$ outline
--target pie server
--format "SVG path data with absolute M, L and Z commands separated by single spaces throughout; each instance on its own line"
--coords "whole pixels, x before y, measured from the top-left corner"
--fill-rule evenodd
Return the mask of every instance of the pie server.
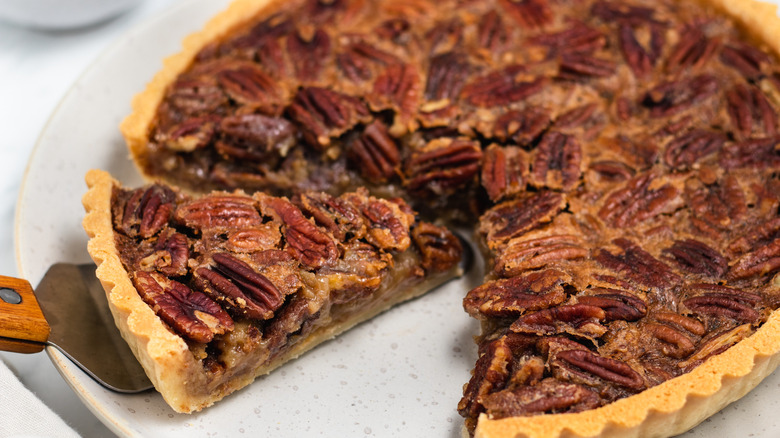
M 152 388 L 152 384 L 115 326 L 101 282 L 95 277 L 95 264 L 78 265 L 59 263 L 50 267 L 34 292 L 29 282 L 22 279 L 0 276 L 0 350 L 21 353 L 36 353 L 48 345 L 57 348 L 100 384 L 111 390 L 124 393 L 136 393 Z

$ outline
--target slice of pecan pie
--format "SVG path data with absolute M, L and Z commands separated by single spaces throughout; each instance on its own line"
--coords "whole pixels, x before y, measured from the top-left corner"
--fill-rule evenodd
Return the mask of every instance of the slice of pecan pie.
M 158 183 L 134 190 L 123 188 L 104 171 L 92 171 L 86 176 L 90 190 L 83 199 L 87 214 L 83 224 L 90 236 L 89 251 L 98 265 L 98 275 L 107 289 L 110 306 L 118 326 L 159 392 L 177 412 L 191 412 L 204 408 L 278 366 L 397 303 L 417 296 L 458 275 L 462 247 L 459 240 L 446 229 L 417 219 L 404 201 L 378 199 L 361 190 L 334 197 L 321 192 L 301 193 L 289 199 L 257 193 L 251 196 L 240 192 L 215 192 L 195 198 Z
M 478 436 L 663 436 L 683 432 L 745 393 L 778 366 L 780 345 L 780 135 L 780 24 L 773 6 L 744 0 L 299 0 L 289 1 L 239 0 L 186 43 L 139 97 L 121 128 L 140 172 L 194 190 L 244 188 L 288 196 L 314 189 L 335 196 L 365 186 L 371 193 L 403 198 L 425 217 L 444 218 L 475 226 L 489 266 L 484 284 L 465 294 L 464 308 L 482 324 L 477 362 L 458 408 L 468 432 Z

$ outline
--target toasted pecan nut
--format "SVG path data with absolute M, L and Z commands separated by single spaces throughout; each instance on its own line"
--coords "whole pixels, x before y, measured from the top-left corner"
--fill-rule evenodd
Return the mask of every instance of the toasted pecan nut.
M 510 239 L 537 227 L 541 224 L 549 222 L 562 210 L 566 203 L 565 198 L 562 194 L 550 191 L 539 191 L 541 192 L 526 195 L 513 200 L 501 203 L 488 210 L 480 219 L 480 226 L 479 230 L 491 248 L 502 246 Z
M 443 272 L 449 270 L 460 261 L 463 254 L 463 249 L 460 241 L 457 236 L 445 228 L 437 226 L 428 222 L 420 221 L 412 230 L 412 240 L 422 256 L 422 265 L 425 270 L 435 272 Z
M 482 151 L 478 144 L 474 141 L 462 139 L 440 138 L 430 142 L 421 150 L 415 152 L 405 164 L 405 170 L 406 178 L 404 183 L 408 190 L 419 193 L 432 192 L 430 193 L 449 195 L 472 182 L 478 174 L 482 157 Z
M 471 105 L 478 107 L 485 108 L 508 105 L 515 102 L 521 101 L 541 91 L 548 80 L 543 77 L 529 77 L 525 74 L 526 68 L 520 65 L 513 65 L 489 73 L 472 80 L 463 87 L 461 98 Z
M 114 219 L 115 226 L 128 236 L 139 236 L 143 238 L 148 238 L 157 234 L 168 224 L 174 208 L 172 202 L 175 198 L 174 194 L 169 188 L 154 185 L 147 188 L 133 191 L 121 209 L 121 216 L 115 214 Z
M 371 120 L 371 116 L 366 105 L 357 98 L 324 88 L 314 87 L 306 87 L 299 90 L 288 110 L 292 119 L 297 122 L 308 144 L 318 150 L 322 150 L 330 146 L 332 139 L 341 135 L 351 129 L 360 122 L 367 122 Z
M 558 351 L 553 361 L 555 368 L 554 372 L 558 378 L 577 382 L 577 377 L 582 377 L 582 381 L 577 383 L 589 383 L 593 386 L 598 386 L 598 383 L 593 382 L 593 376 L 605 382 L 618 385 L 633 391 L 638 391 L 644 389 L 646 385 L 640 374 L 623 361 L 600 356 L 588 350 L 580 349 Z
M 488 317 L 516 317 L 530 311 L 545 309 L 561 304 L 567 299 L 567 288 L 572 278 L 561 271 L 553 270 L 544 270 L 505 279 L 493 280 L 469 291 L 463 301 L 464 309 L 471 315 L 477 318 Z
M 136 271 L 132 277 L 133 283 L 143 300 L 150 305 L 158 316 L 177 331 L 196 342 L 207 343 L 211 341 L 215 334 L 222 334 L 233 330 L 233 321 L 230 317 L 218 304 L 202 293 L 192 290 L 184 284 L 169 279 L 157 273 L 150 273 L 142 271 Z
M 677 240 L 671 247 L 664 250 L 663 252 L 676 262 L 677 266 L 686 271 L 698 274 L 706 275 L 718 278 L 722 277 L 726 271 L 728 266 L 728 260 L 717 251 L 704 243 L 693 239 Z
M 605 313 L 604 321 L 609 322 L 617 320 L 632 321 L 636 321 L 647 315 L 647 305 L 639 298 L 629 293 L 610 289 L 598 288 L 593 288 L 591 292 L 599 291 L 593 295 L 582 296 L 577 298 L 577 303 L 598 307 L 602 309 Z
M 283 303 L 284 297 L 279 290 L 267 277 L 257 272 L 245 262 L 227 253 L 217 253 L 212 256 L 215 265 L 211 267 L 204 267 L 196 269 L 196 274 L 204 280 L 203 288 L 205 292 L 224 304 L 226 308 L 236 315 L 254 319 L 267 320 L 272 318 L 275 312 Z
M 283 198 L 264 197 L 261 201 L 264 207 L 270 209 L 280 219 L 286 243 L 303 265 L 312 268 L 319 268 L 336 260 L 339 254 L 335 243 L 331 238 L 305 218 L 301 211 L 293 204 Z
M 521 193 L 525 188 L 529 164 L 525 152 L 518 147 L 509 146 L 503 147 L 493 144 L 484 150 L 481 178 L 481 182 L 491 200 L 495 202 L 512 196 Z
M 390 136 L 386 127 L 382 122 L 375 120 L 366 127 L 361 135 L 350 143 L 348 151 L 348 155 L 360 170 L 362 174 L 367 180 L 375 183 L 384 182 L 391 178 L 401 170 L 398 169 L 401 159 L 400 151 L 395 139 Z
M 225 194 L 214 194 L 180 204 L 176 209 L 174 213 L 175 220 L 196 231 L 207 230 L 222 230 L 230 228 L 244 228 L 262 225 L 262 220 L 253 200 L 245 196 Z
M 606 318 L 606 313 L 601 308 L 585 304 L 574 304 L 543 309 L 520 317 L 509 327 L 513 331 L 519 333 L 525 333 L 541 335 L 566 334 L 593 339 L 606 333 L 606 328 L 599 323 Z

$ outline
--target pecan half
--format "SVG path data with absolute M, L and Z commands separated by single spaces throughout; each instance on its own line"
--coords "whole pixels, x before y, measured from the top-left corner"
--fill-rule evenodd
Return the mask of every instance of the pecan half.
M 584 242 L 579 236 L 571 234 L 556 234 L 540 237 L 523 236 L 510 240 L 507 245 L 497 253 L 494 268 L 494 272 L 504 277 L 510 277 L 529 270 L 541 268 L 553 263 L 584 258 L 588 256 L 589 252 L 584 246 Z
M 605 313 L 604 321 L 609 322 L 617 320 L 632 321 L 636 321 L 644 317 L 647 313 L 647 306 L 641 299 L 632 294 L 612 289 L 598 288 L 594 288 L 589 291 L 595 295 L 581 296 L 577 298 L 577 303 L 598 307 L 602 309 Z
M 377 183 L 386 181 L 396 174 L 397 167 L 401 159 L 399 148 L 394 139 L 390 136 L 386 127 L 382 122 L 375 120 L 366 127 L 361 135 L 349 144 L 348 155 L 360 170 L 361 174 L 371 182 Z
M 375 76 L 380 68 L 392 64 L 400 62 L 396 57 L 371 45 L 364 41 L 358 41 L 348 46 L 341 54 L 337 55 L 337 64 L 346 77 L 353 82 L 360 82 L 367 81 Z
M 548 4 L 547 0 L 499 0 L 499 3 L 509 15 L 519 24 L 527 29 L 534 29 L 542 27 L 551 22 L 554 17 L 553 13 Z
M 205 292 L 224 304 L 227 309 L 236 315 L 253 319 L 267 320 L 272 318 L 275 311 L 284 303 L 284 297 L 277 287 L 265 276 L 257 272 L 246 263 L 226 253 L 216 253 L 212 257 L 215 264 L 212 268 L 202 266 L 195 271 L 198 276 L 204 280 L 202 287 Z
M 700 159 L 712 153 L 719 151 L 727 139 L 722 133 L 699 129 L 695 129 L 671 140 L 666 146 L 664 157 L 665 162 L 671 167 L 680 170 L 687 169 Z
M 553 361 L 553 373 L 558 378 L 585 384 L 591 386 L 598 386 L 602 384 L 599 380 L 605 382 L 618 385 L 633 391 L 639 391 L 645 388 L 645 382 L 641 375 L 627 364 L 622 361 L 601 356 L 588 350 L 580 349 L 558 351 Z
M 331 48 L 330 36 L 322 29 L 315 29 L 308 27 L 302 27 L 287 37 L 287 51 L 290 58 L 294 60 L 292 63 L 297 77 L 302 82 L 312 81 L 318 79 L 324 67 L 325 61 L 329 57 Z
M 364 191 L 346 195 L 348 200 L 361 212 L 366 221 L 367 231 L 366 240 L 379 249 L 387 251 L 405 251 L 411 243 L 410 234 L 410 228 L 414 220 L 413 215 L 405 202 L 401 200 L 395 200 L 391 201 L 368 196 Z
M 154 246 L 154 252 L 141 259 L 138 264 L 144 271 L 157 271 L 169 277 L 182 276 L 187 275 L 187 263 L 189 259 L 189 243 L 186 236 L 180 233 L 176 232 L 171 228 L 166 228 L 160 235 Z
M 764 71 L 771 63 L 771 59 L 767 54 L 756 48 L 748 44 L 741 42 L 734 42 L 723 47 L 721 51 L 720 58 L 721 62 L 735 69 L 747 79 L 754 80 L 759 78 L 766 72 Z
M 317 226 L 322 227 L 341 243 L 349 239 L 364 239 L 367 231 L 367 224 L 359 210 L 355 205 L 342 197 L 334 197 L 326 193 L 319 193 L 309 192 L 292 197 L 292 202 L 305 214 L 313 219 Z
M 482 76 L 478 77 L 465 85 L 462 90 L 461 97 L 471 105 L 483 108 L 489 108 L 499 106 L 506 106 L 515 102 L 521 101 L 541 91 L 549 80 L 543 77 L 532 77 L 527 74 L 525 67 L 518 65 L 511 65 L 500 70 L 494 71 Z
M 499 13 L 494 8 L 487 13 L 482 15 L 477 26 L 477 33 L 476 38 L 477 44 L 480 48 L 485 49 L 485 52 L 491 56 L 499 56 L 508 40 L 508 30 Z
M 226 248 L 232 252 L 241 253 L 252 253 L 271 249 L 280 246 L 281 240 L 281 235 L 278 224 L 271 222 L 258 227 L 244 228 L 229 231 L 227 237 Z
M 679 200 L 679 192 L 675 187 L 668 183 L 658 186 L 655 173 L 649 172 L 638 175 L 625 183 L 622 188 L 617 189 L 607 196 L 605 201 L 598 213 L 599 217 L 611 225 L 620 228 L 630 227 L 663 213 L 669 212 L 676 207 Z
M 266 197 L 261 201 L 263 206 L 273 211 L 283 224 L 283 232 L 287 245 L 294 253 L 301 264 L 310 268 L 318 268 L 331 263 L 337 259 L 339 254 L 336 244 L 330 237 L 306 219 L 300 210 L 284 198 Z
M 597 172 L 602 180 L 613 182 L 625 181 L 631 178 L 635 175 L 635 170 L 626 164 L 619 161 L 611 160 L 602 160 L 590 164 L 590 170 Z
M 189 152 L 206 147 L 211 143 L 215 136 L 219 122 L 219 117 L 215 116 L 200 116 L 196 117 L 190 117 L 179 123 L 169 127 L 164 131 L 158 131 L 154 136 L 155 141 L 161 144 L 170 150 L 180 152 Z
M 744 139 L 754 136 L 774 136 L 778 133 L 777 114 L 767 98 L 759 88 L 745 84 L 738 84 L 726 93 L 727 109 L 731 120 L 732 130 L 738 139 Z
M 486 212 L 480 219 L 479 231 L 484 236 L 489 247 L 493 249 L 505 244 L 508 240 L 551 220 L 567 205 L 564 196 L 560 193 L 549 191 L 541 191 L 536 193 L 530 193 L 525 196 L 498 204 Z
M 546 378 L 536 385 L 501 391 L 483 397 L 483 404 L 492 418 L 501 418 L 534 415 L 549 413 L 572 413 L 584 411 L 596 408 L 601 404 L 596 392 L 584 386 L 578 384 L 561 382 L 553 378 Z
M 687 25 L 680 31 L 679 42 L 672 49 L 666 63 L 667 70 L 674 72 L 684 71 L 698 68 L 708 61 L 718 47 L 718 42 L 714 39 L 707 38 L 705 34 L 696 26 Z
M 701 185 L 697 187 L 693 185 L 686 186 L 686 191 L 689 206 L 692 212 L 691 223 L 696 230 L 716 240 L 721 239 L 723 232 L 728 230 L 743 217 L 747 210 L 747 204 L 745 195 L 735 175 L 728 175 L 718 183 L 710 185 Z
M 431 55 L 439 53 L 447 52 L 452 50 L 460 45 L 463 37 L 464 23 L 458 16 L 451 18 L 445 18 L 434 23 L 430 30 L 425 33 L 425 37 L 429 44 L 429 52 Z
M 168 105 L 177 112 L 184 115 L 191 116 L 213 113 L 220 107 L 227 103 L 228 98 L 219 86 L 213 80 L 199 79 L 200 78 L 189 79 L 181 78 L 175 82 L 167 92 L 166 96 L 165 105 Z
M 660 39 L 662 36 L 660 29 L 655 25 L 650 24 L 651 42 L 650 40 L 651 48 L 648 50 L 642 46 L 637 39 L 635 31 L 633 27 L 624 21 L 619 26 L 618 32 L 620 49 L 628 65 L 636 77 L 643 77 L 647 75 L 652 71 L 658 54 L 653 49 L 661 44 Z
M 686 79 L 664 82 L 654 87 L 644 95 L 641 104 L 649 109 L 649 116 L 654 117 L 669 117 L 680 113 L 703 101 L 716 93 L 719 87 L 717 79 L 713 75 L 702 74 Z
M 776 217 L 763 222 L 751 228 L 735 239 L 729 244 L 728 249 L 731 253 L 741 255 L 751 251 L 757 248 L 763 247 L 780 238 L 780 217 Z
M 716 318 L 723 317 L 730 321 L 739 321 L 743 323 L 755 323 L 761 315 L 752 307 L 756 305 L 755 298 L 750 294 L 737 292 L 736 293 L 710 292 L 684 300 L 682 304 L 696 314 Z
M 598 78 L 605 78 L 611 76 L 615 73 L 617 67 L 615 63 L 607 59 L 603 59 L 589 54 L 577 53 L 567 53 L 561 56 L 559 75 L 560 78 L 576 80 L 579 79 L 585 79 L 593 77 Z
M 382 282 L 387 267 L 393 263 L 392 256 L 386 253 L 382 253 L 370 244 L 359 241 L 353 241 L 343 244 L 343 256 L 334 263 L 319 270 L 316 275 L 318 279 L 327 283 L 330 291 L 330 303 L 334 305 L 349 303 L 353 306 L 358 304 L 361 300 L 369 296 L 382 286 Z
M 780 270 L 780 237 L 765 246 L 761 247 L 740 257 L 731 267 L 729 274 L 729 278 L 736 279 L 746 278 L 760 275 L 765 276 L 774 272 Z
M 679 284 L 681 278 L 676 274 L 664 263 L 656 259 L 650 254 L 626 238 L 618 238 L 612 242 L 622 249 L 622 254 L 614 254 L 604 249 L 597 250 L 594 257 L 601 265 L 620 274 L 637 283 L 649 287 L 667 289 Z
M 768 138 L 751 139 L 736 143 L 728 144 L 722 149 L 719 161 L 722 166 L 727 169 L 732 169 L 749 167 L 750 168 L 761 169 L 770 167 L 775 168 L 780 166 L 780 137 L 772 137 Z
M 448 270 L 460 261 L 463 254 L 463 249 L 460 240 L 451 232 L 445 228 L 437 226 L 428 222 L 420 221 L 412 230 L 412 240 L 422 256 L 422 265 L 425 270 L 429 272 L 443 272 Z
M 709 246 L 699 241 L 692 239 L 687 239 L 683 240 L 677 240 L 671 247 L 664 250 L 663 253 L 668 255 L 670 259 L 674 260 L 679 267 L 684 270 L 692 273 L 706 275 L 719 278 L 723 276 L 728 268 L 728 260 L 717 251 Z
M 463 301 L 464 309 L 472 316 L 479 319 L 482 315 L 492 317 L 516 317 L 528 311 L 545 309 L 560 304 L 567 299 L 567 289 L 571 280 L 570 276 L 560 271 L 554 270 L 544 270 L 515 277 L 490 281 L 468 292 Z
M 751 335 L 754 331 L 750 324 L 743 324 L 732 329 L 715 332 L 702 341 L 697 351 L 684 361 L 680 362 L 678 365 L 684 372 L 688 372 L 703 362 L 708 358 L 722 352 Z
M 652 316 L 654 320 L 663 323 L 668 326 L 678 327 L 687 331 L 697 336 L 703 336 L 707 332 L 706 327 L 702 322 L 697 319 L 677 313 L 664 311 L 655 311 Z
M 245 33 L 231 40 L 225 42 L 225 49 L 233 49 L 246 50 L 261 47 L 269 41 L 289 34 L 293 29 L 293 20 L 285 14 L 277 13 L 258 23 L 249 28 Z
M 395 120 L 389 131 L 397 137 L 417 128 L 413 118 L 418 108 L 422 89 L 420 74 L 415 66 L 411 64 L 397 63 L 388 66 L 376 79 L 373 86 L 373 92 L 365 97 L 374 111 L 391 110 L 395 113 Z
M 571 21 L 564 30 L 551 33 L 544 33 L 530 38 L 530 42 L 548 47 L 549 52 L 548 58 L 558 54 L 568 54 L 575 53 L 586 54 L 591 53 L 603 47 L 606 43 L 606 36 L 600 31 L 588 26 L 580 21 Z
M 278 114 L 285 103 L 285 93 L 272 77 L 271 77 L 255 64 L 246 62 L 224 69 L 217 74 L 217 79 L 221 87 L 229 97 L 240 104 L 253 108 L 267 114 Z
M 247 228 L 260 225 L 262 220 L 253 200 L 245 196 L 225 194 L 213 194 L 179 204 L 174 213 L 175 220 L 194 230 L 221 230 L 241 228 Z
M 122 210 L 121 218 L 115 219 L 118 223 L 116 227 L 129 236 L 139 236 L 143 238 L 149 238 L 160 232 L 168 223 L 174 208 L 173 202 L 175 195 L 169 188 L 158 185 L 153 185 L 146 188 L 137 189 L 131 193 Z
M 651 322 L 643 324 L 643 328 L 652 336 L 662 342 L 662 351 L 664 355 L 677 359 L 682 359 L 692 354 L 695 350 L 695 344 L 690 338 L 678 330 L 667 325 Z
M 458 404 L 458 412 L 466 418 L 466 427 L 473 429 L 476 425 L 476 417 L 479 413 L 484 411 L 483 402 L 488 395 L 505 387 L 510 375 L 515 367 L 515 356 L 521 356 L 527 351 L 532 349 L 536 340 L 529 336 L 509 333 L 494 340 L 483 342 L 479 349 L 479 357 L 469 382 L 463 389 L 463 397 Z
M 509 146 L 502 147 L 492 143 L 488 148 L 484 150 L 481 177 L 481 183 L 490 198 L 493 202 L 516 195 L 524 190 L 528 171 L 528 161 L 525 153 L 521 148 Z
M 441 195 L 449 195 L 470 183 L 478 173 L 482 156 L 481 148 L 477 142 L 464 139 L 439 138 L 428 143 L 423 149 L 414 152 L 404 166 L 406 177 L 404 183 L 407 189 L 413 192 L 426 192 Z
M 654 17 L 656 10 L 650 7 L 636 6 L 617 1 L 603 1 L 601 0 L 594 3 L 591 9 L 591 14 L 602 19 L 604 22 L 611 23 L 618 22 L 633 25 L 640 25 L 649 22 L 657 21 Z
M 506 337 L 503 337 L 488 343 L 481 353 L 477 361 L 470 381 L 464 388 L 464 394 L 457 407 L 460 414 L 467 417 L 475 416 L 484 410 L 480 398 L 503 388 L 509 375 L 509 368 L 513 355 L 512 351 L 506 341 Z
M 156 273 L 137 271 L 132 274 L 133 283 L 142 298 L 162 320 L 169 325 L 178 333 L 187 338 L 200 343 L 209 343 L 216 334 L 222 334 L 233 330 L 234 324 L 232 319 L 218 304 L 202 293 L 192 290 L 185 285 Z
M 580 336 L 592 339 L 601 336 L 606 332 L 606 328 L 599 322 L 605 319 L 606 314 L 601 308 L 584 304 L 575 304 L 548 308 L 524 315 L 518 318 L 509 328 L 514 332 L 541 335 L 549 335 L 566 333 L 575 336 Z
M 538 139 L 551 123 L 550 115 L 543 109 L 535 107 L 530 107 L 524 110 L 510 110 L 498 117 L 493 127 L 493 131 L 485 134 L 491 136 L 502 142 L 506 142 L 511 141 L 521 146 L 528 147 L 537 139 Z
M 582 151 L 579 143 L 575 137 L 551 130 L 543 136 L 536 150 L 536 156 L 533 163 L 533 169 L 531 173 L 531 182 L 538 187 L 569 190 L 578 183 L 581 173 Z
M 226 156 L 241 160 L 260 162 L 268 161 L 270 156 L 277 156 L 284 157 L 295 142 L 295 130 L 292 124 L 286 119 L 255 114 L 245 114 L 225 117 L 220 121 L 219 128 L 222 137 L 215 146 L 218 152 Z
M 429 101 L 439 101 L 445 99 L 452 103 L 459 96 L 463 86 L 468 78 L 470 73 L 471 67 L 465 55 L 457 52 L 445 52 L 431 58 L 424 94 L 425 99 Z
M 331 144 L 331 139 L 337 137 L 351 129 L 358 123 L 366 123 L 371 120 L 371 116 L 366 106 L 359 99 L 324 88 L 312 87 L 306 87 L 299 90 L 293 102 L 288 109 L 291 118 L 297 122 L 308 144 L 319 150 L 326 148 Z

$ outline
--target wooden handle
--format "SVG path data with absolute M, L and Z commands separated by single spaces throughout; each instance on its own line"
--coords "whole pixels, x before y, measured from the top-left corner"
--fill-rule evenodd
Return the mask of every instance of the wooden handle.
M 7 351 L 23 353 L 32 353 L 42 350 L 50 332 L 50 327 L 45 319 L 29 282 L 25 280 L 12 277 L 0 276 L 0 349 Z

